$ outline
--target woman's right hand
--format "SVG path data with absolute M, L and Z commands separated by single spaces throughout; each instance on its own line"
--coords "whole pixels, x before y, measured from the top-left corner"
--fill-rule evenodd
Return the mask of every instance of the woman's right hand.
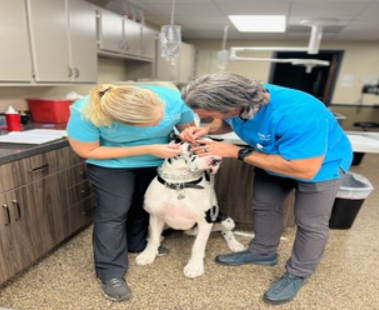
M 158 144 L 152 146 L 152 150 L 151 155 L 158 157 L 163 159 L 168 158 L 179 155 L 181 151 L 180 148 L 180 144 Z
M 192 143 L 196 143 L 196 139 L 197 140 L 201 137 L 208 135 L 209 131 L 209 128 L 207 127 L 203 127 L 191 126 L 187 128 L 186 128 L 179 134 L 179 138 L 183 141 L 188 141 Z

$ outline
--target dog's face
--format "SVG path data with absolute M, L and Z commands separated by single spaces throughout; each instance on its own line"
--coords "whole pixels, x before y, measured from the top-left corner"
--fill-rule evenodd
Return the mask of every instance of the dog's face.
M 212 174 L 216 174 L 222 161 L 221 157 L 213 155 L 205 156 L 201 157 L 197 155 L 190 151 L 192 145 L 188 142 L 181 142 L 180 145 L 181 151 L 181 155 L 166 159 L 163 164 L 164 168 L 168 170 L 174 171 L 189 171 L 193 172 L 198 171 L 204 171 L 208 170 Z

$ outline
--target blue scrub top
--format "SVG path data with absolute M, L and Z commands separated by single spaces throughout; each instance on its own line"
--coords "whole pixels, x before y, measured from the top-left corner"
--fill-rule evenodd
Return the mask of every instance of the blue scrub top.
M 297 179 L 303 181 L 322 181 L 340 178 L 339 168 L 346 172 L 351 165 L 353 153 L 350 141 L 339 125 L 335 117 L 325 106 L 322 102 L 305 92 L 269 84 L 263 84 L 271 96 L 269 104 L 261 108 L 253 118 L 246 121 L 242 120 L 237 116 L 226 120 L 240 138 L 256 150 L 262 153 L 279 155 L 288 160 L 304 159 L 321 156 L 325 156 L 320 170 L 312 180 Z M 284 176 L 272 172 L 266 171 L 270 174 Z
M 67 127 L 67 132 L 69 137 L 75 140 L 83 142 L 94 142 L 99 141 L 101 146 L 114 146 L 125 147 L 158 144 L 167 144 L 169 135 L 173 128 L 177 124 L 186 124 L 194 121 L 194 113 L 184 103 L 181 98 L 179 91 L 161 86 L 144 86 L 138 85 L 138 87 L 150 89 L 164 102 L 164 117 L 160 122 L 158 126 L 140 127 L 132 126 L 114 122 L 109 126 L 105 126 L 97 127 L 89 121 L 83 118 L 82 113 L 82 108 L 88 104 L 89 97 L 83 97 L 72 105 L 70 116 Z M 87 159 L 86 162 L 92 164 L 104 167 L 117 168 L 128 168 L 155 167 L 162 163 L 163 159 L 147 155 L 142 155 L 108 159 Z

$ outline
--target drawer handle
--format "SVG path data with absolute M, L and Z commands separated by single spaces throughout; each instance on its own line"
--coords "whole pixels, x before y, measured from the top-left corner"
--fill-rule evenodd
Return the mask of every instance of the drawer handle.
M 8 221 L 3 225 L 7 226 L 11 223 L 10 216 L 10 214 L 9 209 L 7 205 L 3 204 L 2 206 L 5 210 L 6 209 L 7 215 L 7 219 Z
M 32 173 L 43 169 L 48 168 L 48 166 L 50 165 L 46 164 L 44 165 L 43 165 L 39 167 L 31 169 L 28 169 L 27 171 Z
M 17 217 L 18 218 L 15 218 L 16 221 L 20 219 L 21 217 L 21 211 L 19 203 L 17 200 L 12 200 L 12 202 L 15 206 L 16 204 L 18 214 Z

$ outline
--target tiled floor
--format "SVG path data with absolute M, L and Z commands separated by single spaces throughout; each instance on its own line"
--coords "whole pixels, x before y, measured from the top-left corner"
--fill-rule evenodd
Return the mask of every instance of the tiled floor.
M 279 251 L 280 256 L 278 265 L 274 267 L 249 266 L 235 267 L 228 267 L 216 265 L 213 260 L 216 254 L 229 252 L 221 236 L 216 233 L 211 236 L 208 244 L 205 263 L 205 273 L 202 277 L 190 280 L 184 277 L 182 270 L 189 256 L 193 238 L 176 233 L 169 236 L 164 242 L 170 250 L 170 255 L 163 257 L 159 257 L 153 265 L 142 267 L 134 263 L 135 255 L 131 255 L 131 267 L 127 278 L 135 296 L 131 301 L 119 303 L 112 302 L 103 298 L 99 284 L 95 279 L 92 261 L 91 236 L 91 228 L 87 229 L 62 247 L 57 251 L 0 290 L 0 307 L 24 310 L 63 310 L 130 309 L 134 310 L 147 309 L 177 310 L 262 309 L 289 309 L 366 310 L 379 309 L 379 155 L 371 155 L 367 154 L 360 165 L 352 167 L 352 171 L 364 175 L 377 187 L 365 201 L 352 228 L 348 230 L 331 230 L 328 244 L 322 261 L 316 272 L 292 302 L 279 306 L 269 306 L 262 301 L 262 295 L 272 281 L 282 275 L 285 262 L 289 255 L 294 235 L 294 228 L 289 228 L 284 232 Z M 248 238 L 239 236 L 240 241 L 247 245 Z

